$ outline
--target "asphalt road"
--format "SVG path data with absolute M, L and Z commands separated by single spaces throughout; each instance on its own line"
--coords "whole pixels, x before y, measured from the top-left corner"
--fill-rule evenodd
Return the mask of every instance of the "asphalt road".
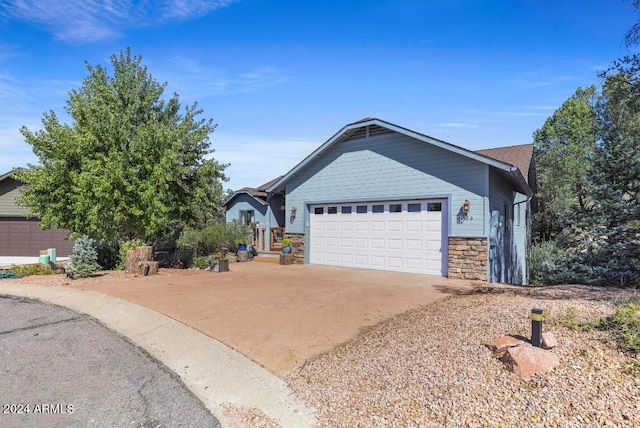
M 220 427 L 220 423 L 186 387 L 176 375 L 144 351 L 91 318 L 60 307 L 22 298 L 0 296 L 0 427 L 145 427 Z

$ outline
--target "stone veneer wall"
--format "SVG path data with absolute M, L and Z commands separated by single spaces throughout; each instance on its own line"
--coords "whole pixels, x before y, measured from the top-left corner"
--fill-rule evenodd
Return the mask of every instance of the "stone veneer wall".
M 478 280 L 487 281 L 488 251 L 487 238 L 479 237 L 473 238 L 453 237 L 449 237 L 448 242 L 448 277 L 460 279 Z
M 292 250 L 294 257 L 294 263 L 299 264 L 304 264 L 305 258 L 305 234 L 291 234 L 287 233 L 287 236 L 293 241 Z

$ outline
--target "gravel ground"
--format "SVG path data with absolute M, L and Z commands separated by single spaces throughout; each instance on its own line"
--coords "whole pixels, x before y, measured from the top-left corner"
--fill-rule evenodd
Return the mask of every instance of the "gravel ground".
M 316 408 L 320 427 L 332 427 L 551 426 L 573 427 L 640 426 L 640 362 L 620 350 L 609 332 L 602 331 L 575 331 L 565 326 L 566 308 L 576 307 L 579 320 L 588 321 L 612 314 L 615 304 L 640 297 L 631 291 L 601 289 L 579 286 L 517 289 L 511 291 L 486 289 L 484 293 L 453 297 L 398 316 L 368 330 L 351 342 L 313 360 L 290 373 L 285 379 L 301 398 Z M 529 312 L 535 306 L 551 312 L 543 330 L 554 332 L 559 342 L 555 350 L 561 365 L 526 382 L 507 370 L 481 343 L 506 334 L 530 335 Z
M 640 360 L 620 350 L 610 332 L 572 330 L 566 326 L 567 308 L 574 307 L 577 311 L 579 320 L 588 322 L 612 314 L 615 305 L 630 300 L 640 301 L 640 294 L 632 291 L 581 286 L 560 286 L 543 288 L 487 288 L 470 295 L 455 296 L 400 315 L 365 331 L 354 340 L 302 365 L 285 376 L 285 380 L 300 397 L 316 409 L 320 427 L 420 427 L 463 426 L 467 427 L 556 426 L 565 427 L 640 426 Z M 530 335 L 529 313 L 534 306 L 550 312 L 543 330 L 554 332 L 559 346 L 553 350 L 560 358 L 560 366 L 527 382 L 510 372 L 481 343 L 506 334 Z M 86 282 L 136 280 L 140 276 L 108 271 L 91 278 L 70 280 L 63 275 L 24 277 L 16 282 L 48 285 L 81 285 Z M 224 413 L 234 427 L 277 427 L 276 423 L 257 410 L 227 406 Z M 161 274 L 169 276 L 188 275 L 196 271 L 163 269 Z

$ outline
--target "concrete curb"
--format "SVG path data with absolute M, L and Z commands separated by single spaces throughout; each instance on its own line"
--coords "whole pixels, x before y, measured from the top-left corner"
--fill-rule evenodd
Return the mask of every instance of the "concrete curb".
M 4 279 L 0 284 L 0 294 L 32 298 L 65 307 L 90 316 L 132 341 L 175 372 L 189 388 L 221 422 L 222 426 L 228 425 L 221 406 L 227 404 L 242 407 L 255 407 L 285 427 L 299 428 L 315 426 L 314 411 L 295 398 L 284 381 L 229 347 L 173 319 L 147 308 L 122 300 L 91 291 L 52 286 L 22 285 Z

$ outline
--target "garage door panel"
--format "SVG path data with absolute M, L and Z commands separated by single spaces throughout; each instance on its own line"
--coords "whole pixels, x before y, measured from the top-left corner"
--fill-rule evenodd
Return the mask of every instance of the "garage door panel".
M 338 222 L 336 221 L 327 221 L 325 224 L 326 230 L 329 231 L 337 231 L 338 229 Z
M 338 262 L 339 258 L 338 253 L 331 252 L 327 252 L 329 253 L 326 253 L 326 260 L 328 263 L 335 264 Z
M 403 230 L 403 222 L 401 221 L 390 221 L 387 223 L 388 227 L 387 230 L 390 232 L 402 232 Z
M 354 259 L 355 264 L 361 266 L 367 266 L 369 263 L 369 256 L 365 254 L 355 254 Z
M 385 256 L 371 255 L 369 259 L 370 261 L 371 266 L 382 267 L 386 266 L 385 265 Z
M 399 269 L 403 268 L 403 264 L 404 258 L 400 257 L 396 257 L 390 256 L 387 259 L 387 266 L 391 268 L 398 269 Z
M 39 251 L 51 248 L 56 248 L 58 256 L 67 257 L 71 252 L 73 246 L 73 242 L 66 239 L 69 231 L 57 229 L 41 230 L 37 220 L 33 220 L 21 218 L 0 218 L 0 256 L 35 256 L 39 255 Z
M 418 233 L 422 232 L 423 228 L 423 222 L 419 220 L 410 220 L 406 221 L 406 227 L 408 232 L 418 232 Z
M 418 271 L 422 270 L 423 266 L 422 259 L 418 258 L 411 258 L 407 257 L 406 259 L 405 257 L 406 267 L 409 269 L 414 271 Z
M 371 221 L 370 224 L 370 230 L 373 232 L 381 232 L 385 231 L 385 222 L 383 221 Z
M 387 242 L 387 248 L 390 250 L 402 250 L 403 248 L 403 240 L 401 239 L 388 239 Z
M 345 249 L 350 248 L 352 248 L 353 244 L 353 239 L 351 238 L 341 238 L 340 241 L 340 246 Z
M 349 265 L 353 264 L 353 258 L 351 254 L 346 254 L 342 253 L 344 254 L 340 254 L 340 263 L 344 265 Z
M 442 211 L 426 211 L 431 205 L 425 200 L 420 202 L 415 201 L 403 202 L 377 202 L 365 203 L 320 205 L 312 207 L 310 225 L 312 245 L 310 259 L 311 263 L 328 264 L 385 270 L 440 275 L 445 274 L 446 266 L 446 243 L 443 244 L 443 223 L 446 213 Z M 328 215 L 328 206 L 338 206 L 338 211 Z M 440 202 L 442 207 L 447 207 L 444 200 L 432 200 L 429 202 Z M 373 213 L 374 204 L 378 211 L 383 206 L 385 210 Z M 324 253 L 323 258 L 316 257 L 316 253 Z M 323 207 L 316 211 L 323 214 L 315 214 L 315 207 Z M 360 209 L 364 204 L 366 211 Z M 325 240 L 316 240 L 320 236 Z M 420 208 L 418 212 L 416 205 Z
M 409 251 L 421 251 L 423 248 L 423 241 L 419 239 L 408 239 L 404 242 L 406 242 L 406 249 Z
M 385 247 L 385 240 L 382 238 L 372 238 L 369 240 L 370 244 L 370 248 L 373 249 L 384 249 Z
M 340 223 L 340 230 L 344 232 L 349 232 L 353 230 L 353 223 L 350 221 L 345 221 Z
M 357 248 L 366 248 L 369 246 L 367 245 L 368 239 L 366 238 L 355 238 L 354 241 L 354 247 Z

